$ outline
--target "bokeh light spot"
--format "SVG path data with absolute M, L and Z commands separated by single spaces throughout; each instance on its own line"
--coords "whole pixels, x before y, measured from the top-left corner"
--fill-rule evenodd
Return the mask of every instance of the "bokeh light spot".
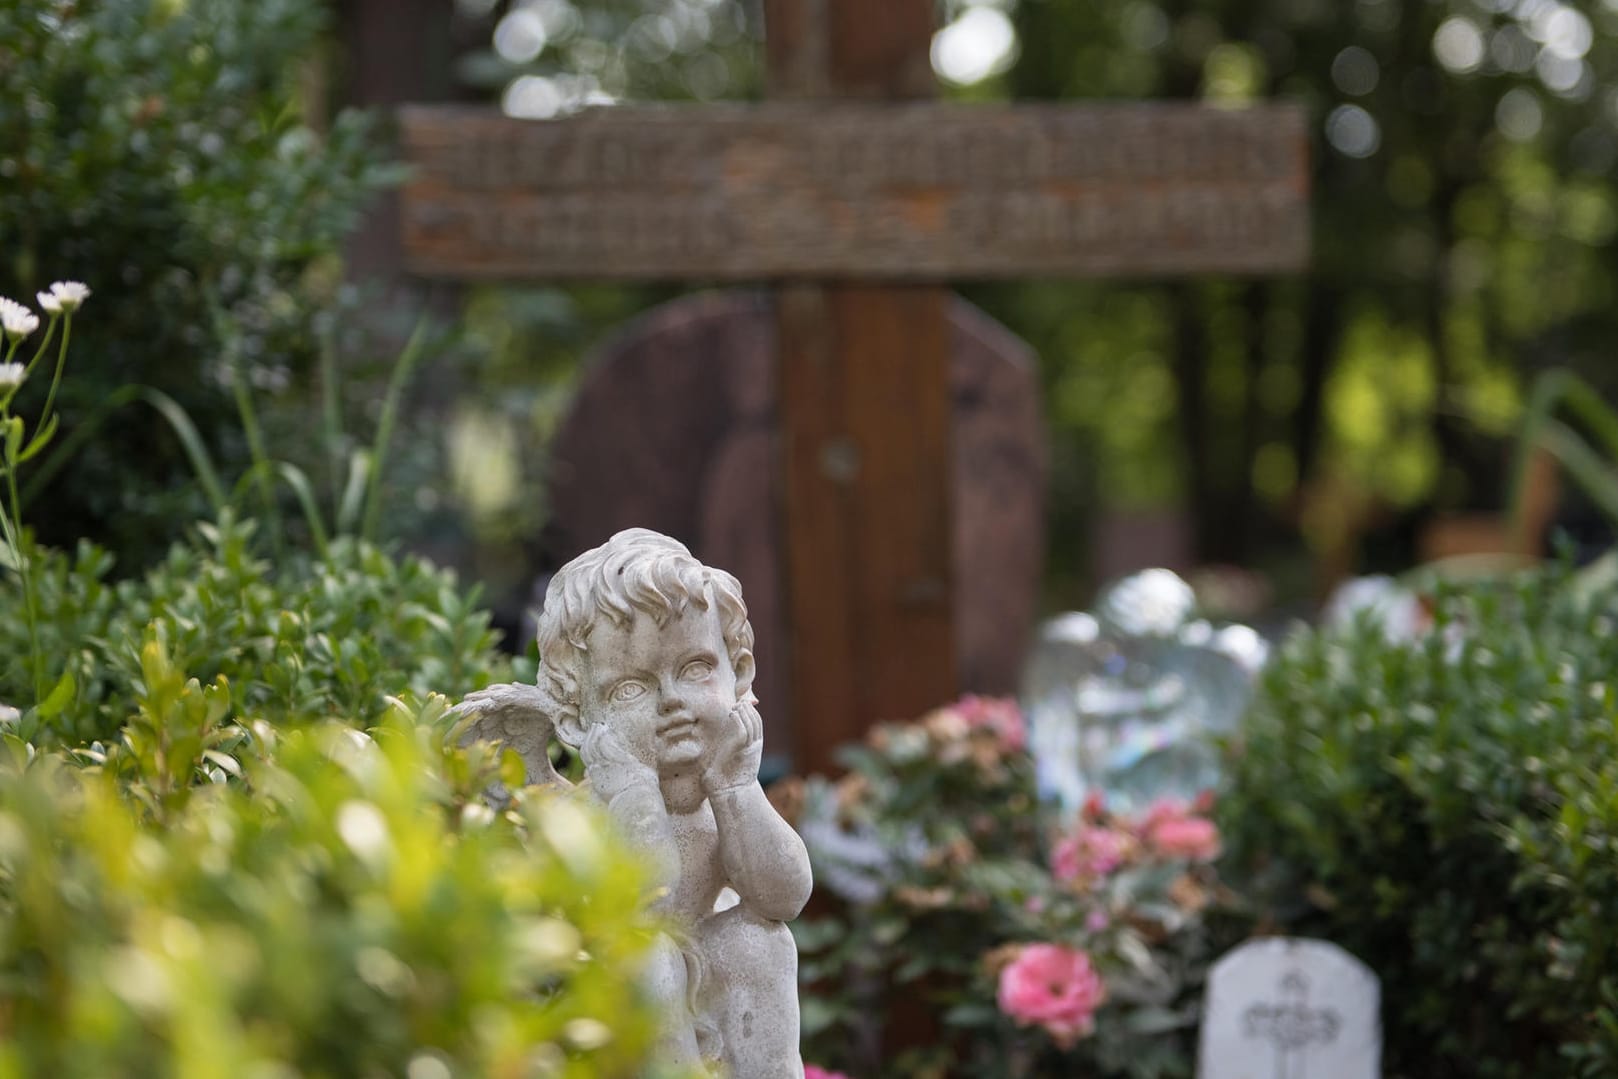
M 1349 157 L 1364 158 L 1373 155 L 1380 146 L 1381 138 L 1380 128 L 1374 117 L 1358 105 L 1342 105 L 1333 110 L 1327 118 L 1325 129 L 1328 142 L 1339 152 Z
M 1331 68 L 1331 77 L 1338 89 L 1344 93 L 1355 96 L 1363 96 L 1374 91 L 1380 79 L 1380 66 L 1374 56 L 1367 50 L 1359 46 L 1350 46 L 1340 51 L 1334 59 Z
M 994 7 L 975 6 L 967 8 L 957 19 L 934 34 L 931 50 L 932 65 L 939 76 L 956 85 L 971 85 L 1007 70 L 1016 59 L 1017 41 L 1014 27 L 1005 13 Z
M 1503 95 L 1496 108 L 1496 126 L 1503 135 L 1515 141 L 1528 141 L 1538 135 L 1543 125 L 1543 108 L 1536 94 L 1526 88 L 1517 87 Z
M 1463 16 L 1455 16 L 1444 21 L 1435 33 L 1433 41 L 1433 53 L 1442 66 L 1453 73 L 1462 74 L 1474 71 L 1481 65 L 1485 54 L 1485 43 L 1481 32 L 1475 23 Z
M 496 26 L 493 39 L 494 48 L 498 55 L 509 63 L 519 65 L 526 64 L 537 58 L 547 45 L 548 37 L 542 20 L 535 12 L 520 8 L 505 15 Z

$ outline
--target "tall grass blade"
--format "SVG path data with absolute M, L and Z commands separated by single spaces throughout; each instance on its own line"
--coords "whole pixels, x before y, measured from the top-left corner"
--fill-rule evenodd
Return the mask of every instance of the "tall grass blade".
M 380 522 L 383 471 L 405 388 L 412 377 L 425 350 L 427 323 L 425 318 L 419 320 L 398 360 L 390 377 L 371 455 L 371 473 L 366 496 L 364 515 L 360 536 L 374 543 Z
M 1614 411 L 1586 381 L 1564 368 L 1545 372 L 1534 381 L 1514 452 L 1507 503 L 1514 542 L 1518 549 L 1527 550 L 1526 521 L 1527 483 L 1535 449 L 1551 451 L 1572 472 L 1574 467 L 1569 458 L 1579 462 L 1580 471 L 1574 476 L 1618 523 L 1618 514 L 1609 509 L 1607 501 L 1591 484 L 1612 485 L 1618 465 L 1618 412 Z M 1552 418 L 1562 405 L 1585 427 L 1608 454 L 1604 466 L 1599 455 L 1570 429 Z
M 140 384 L 126 384 L 113 391 L 95 411 L 81 423 L 44 458 L 22 490 L 21 501 L 24 507 L 37 498 L 79 449 L 94 438 L 112 414 L 132 403 L 144 402 L 161 415 L 178 440 L 215 515 L 223 514 L 230 504 L 203 438 L 181 405 L 162 391 Z
M 259 484 L 267 473 L 272 480 L 277 477 L 287 486 L 298 502 L 318 554 L 324 558 L 329 550 L 329 534 L 325 527 L 313 486 L 304 471 L 289 462 L 277 461 L 256 462 L 237 482 L 235 493 L 239 498 L 248 484 Z
M 1554 456 L 1591 499 L 1614 523 L 1618 525 L 1618 468 L 1613 460 L 1600 454 L 1574 430 L 1557 420 L 1547 420 L 1540 430 L 1540 445 Z
M 342 449 L 343 438 L 340 389 L 336 351 L 335 330 L 329 330 L 321 335 L 319 345 L 319 364 L 322 417 L 322 434 L 329 472 L 330 489 L 335 495 L 342 483 L 343 458 Z
M 367 492 L 372 481 L 373 464 L 369 450 L 356 450 L 350 455 L 348 477 L 338 508 L 336 527 L 339 534 L 354 534 L 366 501 Z

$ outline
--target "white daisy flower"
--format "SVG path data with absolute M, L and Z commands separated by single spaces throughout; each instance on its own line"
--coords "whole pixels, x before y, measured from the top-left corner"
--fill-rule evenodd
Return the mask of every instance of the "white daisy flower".
M 0 392 L 14 390 L 22 384 L 27 375 L 27 369 L 23 363 L 9 362 L 11 363 L 0 363 Z
M 46 291 L 36 293 L 36 300 L 40 308 L 48 314 L 53 316 L 61 314 L 63 309 L 60 299 L 52 292 Z
M 84 283 L 75 281 L 54 282 L 49 289 L 58 302 L 63 312 L 70 313 L 78 309 L 91 294 L 91 290 Z
M 9 339 L 16 341 L 26 337 L 38 328 L 40 318 L 24 305 L 0 296 L 0 328 Z

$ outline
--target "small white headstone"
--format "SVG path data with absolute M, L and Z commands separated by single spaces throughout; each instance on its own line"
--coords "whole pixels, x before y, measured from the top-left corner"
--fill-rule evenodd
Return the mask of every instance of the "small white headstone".
M 1200 1037 L 1198 1079 L 1379 1079 L 1381 1044 L 1379 981 L 1367 966 L 1336 945 L 1318 940 L 1272 938 L 1247 942 L 1221 959 L 1210 971 Z

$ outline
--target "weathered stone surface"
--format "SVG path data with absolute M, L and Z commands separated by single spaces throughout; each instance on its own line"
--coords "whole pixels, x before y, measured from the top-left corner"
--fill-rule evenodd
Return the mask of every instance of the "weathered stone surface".
M 970 277 L 1271 272 L 1302 267 L 1308 252 L 1306 129 L 1303 110 L 1281 104 L 1229 110 L 1165 103 L 958 105 L 919 102 L 897 105 L 850 103 L 614 107 L 538 123 L 453 107 L 406 109 L 400 117 L 404 150 L 418 170 L 403 192 L 402 220 L 407 266 L 418 273 L 449 276 L 746 280 L 832 277 L 918 281 Z
M 1222 958 L 1210 972 L 1200 1038 L 1198 1079 L 1379 1079 L 1381 1037 L 1379 981 L 1369 968 L 1335 944 L 1320 940 L 1273 938 L 1247 942 Z
M 663 1018 L 657 1064 L 683 1072 L 721 1061 L 725 1075 L 755 1079 L 801 1079 L 795 943 L 785 923 L 800 914 L 812 887 L 804 843 L 769 803 L 758 781 L 764 731 L 752 689 L 755 671 L 754 640 L 740 586 L 731 574 L 698 563 L 677 540 L 643 529 L 629 529 L 569 562 L 550 580 L 538 626 L 538 685 L 503 684 L 474 693 L 457 707 L 466 718 L 465 739 L 507 743 L 523 754 L 531 782 L 567 786 L 548 765 L 544 750 L 553 734 L 581 757 L 589 790 L 643 853 L 663 911 L 681 930 L 658 940 L 645 976 Z
M 680 538 L 704 561 L 730 568 L 746 588 L 760 658 L 756 689 L 764 705 L 771 753 L 785 753 L 790 741 L 786 624 L 780 566 L 777 424 L 771 358 L 775 353 L 775 324 L 766 294 L 737 291 L 694 295 L 653 310 L 592 360 L 549 461 L 554 522 L 546 544 L 556 565 L 623 527 L 647 526 Z M 954 430 L 954 547 L 959 669 L 964 690 L 1011 692 L 1034 619 L 1044 550 L 1045 437 L 1033 356 L 1012 334 L 962 300 L 951 305 Z

